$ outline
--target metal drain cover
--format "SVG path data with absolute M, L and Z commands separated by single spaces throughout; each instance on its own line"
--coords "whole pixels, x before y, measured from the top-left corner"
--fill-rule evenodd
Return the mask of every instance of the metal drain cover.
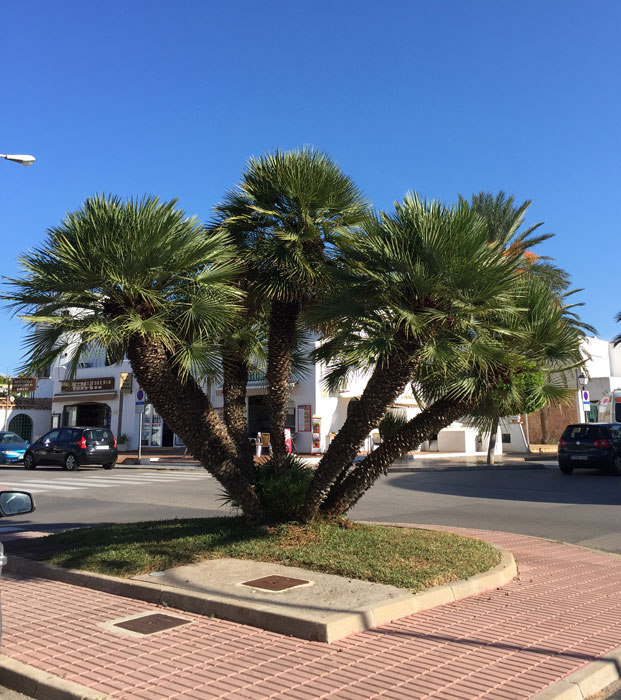
M 184 624 L 188 624 L 189 620 L 158 613 L 154 613 L 122 622 L 115 623 L 114 626 L 122 628 L 140 634 L 147 635 L 176 627 Z
M 309 584 L 311 581 L 276 575 L 272 575 L 245 582 L 240 584 L 249 587 L 256 588 L 268 591 L 277 592 L 300 586 Z

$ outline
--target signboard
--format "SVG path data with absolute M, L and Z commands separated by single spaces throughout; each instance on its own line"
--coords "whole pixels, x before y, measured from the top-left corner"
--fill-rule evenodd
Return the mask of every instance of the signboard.
M 140 389 L 136 391 L 135 399 L 136 397 L 135 404 L 135 413 L 139 414 L 140 413 L 144 413 L 145 409 L 145 394 L 144 390 Z
M 37 385 L 37 378 L 33 377 L 18 377 L 10 379 L 10 390 L 15 393 L 26 393 L 35 392 Z
M 297 432 L 311 432 L 311 405 L 298 405 L 297 410 Z
M 120 389 L 121 393 L 128 393 L 126 394 L 132 393 L 133 373 L 123 372 L 120 375 Z
M 589 391 L 585 390 L 582 391 L 582 396 L 583 406 L 584 410 L 589 410 L 590 408 L 590 400 Z
M 90 378 L 75 380 L 61 380 L 61 393 L 81 393 L 107 391 L 113 391 L 115 387 L 115 382 L 114 377 L 106 377 L 102 378 Z

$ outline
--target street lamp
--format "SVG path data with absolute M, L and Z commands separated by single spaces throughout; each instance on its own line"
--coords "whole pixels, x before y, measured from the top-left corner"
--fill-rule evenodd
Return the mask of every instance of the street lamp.
M 24 166 L 30 166 L 36 161 L 35 157 L 31 155 L 15 154 L 0 154 L 0 158 L 4 158 L 4 159 L 18 163 Z
M 578 391 L 578 395 L 577 412 L 578 422 L 581 423 L 585 421 L 584 415 L 583 404 L 583 389 L 587 382 L 587 378 L 582 371 L 576 377 Z

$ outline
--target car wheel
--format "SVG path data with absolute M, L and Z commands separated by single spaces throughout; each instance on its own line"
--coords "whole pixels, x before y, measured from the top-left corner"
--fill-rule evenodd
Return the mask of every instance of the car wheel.
M 572 474 L 573 470 L 573 467 L 563 463 L 564 464 L 559 464 L 559 466 L 561 473 L 567 475 Z
M 79 464 L 76 458 L 73 454 L 68 454 L 65 460 L 65 469 L 69 471 L 74 471 L 79 469 Z
M 26 453 L 23 460 L 24 468 L 30 470 L 32 470 L 36 468 L 36 463 L 34 458 L 32 454 L 30 453 Z
M 116 462 L 111 462 L 109 463 L 103 464 L 103 468 L 107 470 L 113 469 L 116 465 Z
M 614 475 L 621 475 L 621 455 L 615 455 L 614 461 L 611 466 L 607 469 L 607 473 Z

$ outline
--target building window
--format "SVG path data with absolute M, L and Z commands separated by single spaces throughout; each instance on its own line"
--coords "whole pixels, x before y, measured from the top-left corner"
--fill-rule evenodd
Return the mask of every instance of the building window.
M 18 414 L 11 419 L 8 425 L 8 430 L 15 433 L 28 442 L 32 442 L 33 424 L 32 418 L 25 414 Z

